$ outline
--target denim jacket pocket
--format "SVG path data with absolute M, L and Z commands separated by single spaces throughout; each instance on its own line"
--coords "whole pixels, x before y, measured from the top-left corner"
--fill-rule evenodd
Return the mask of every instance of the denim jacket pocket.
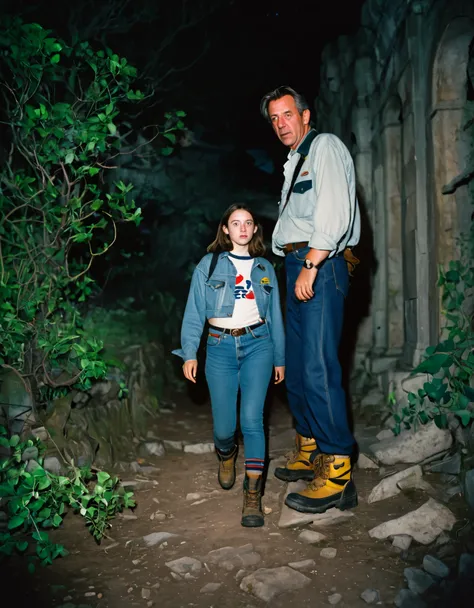
M 222 280 L 215 279 L 211 279 L 206 282 L 206 308 L 209 310 L 216 310 L 222 307 L 225 294 L 225 290 L 226 282 Z

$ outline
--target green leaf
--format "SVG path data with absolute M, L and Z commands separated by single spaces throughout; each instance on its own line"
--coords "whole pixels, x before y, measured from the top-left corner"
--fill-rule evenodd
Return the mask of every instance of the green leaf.
M 111 135 L 115 135 L 117 131 L 117 127 L 116 126 L 113 122 L 109 122 L 107 125 L 107 127 Z
M 55 64 L 59 63 L 60 59 L 60 55 L 61 54 L 57 53 L 50 58 L 50 62 L 53 64 Z
M 164 133 L 164 137 L 168 139 L 172 144 L 175 144 L 176 142 L 176 135 L 173 133 Z
M 176 112 L 176 116 L 179 117 L 184 117 L 186 116 L 186 112 L 182 111 L 183 110 L 179 110 L 177 111 Z
M 100 172 L 100 169 L 96 167 L 90 167 L 89 170 L 89 174 L 90 176 L 94 176 Z
M 46 532 L 38 531 L 40 532 L 34 531 L 32 534 L 33 539 L 41 542 L 47 542 L 49 539 L 49 537 L 47 533 Z
M 35 573 L 35 564 L 31 561 L 30 561 L 27 568 L 30 575 Z
M 23 552 L 27 549 L 28 545 L 28 541 L 18 541 L 16 544 L 18 551 Z
M 62 522 L 62 518 L 59 514 L 55 514 L 53 518 L 53 525 L 54 527 L 58 527 Z
M 65 159 L 65 164 L 71 164 L 74 160 L 75 156 L 73 152 L 69 152 L 66 156 Z
M 19 444 L 20 440 L 20 437 L 17 435 L 12 435 L 9 443 L 11 447 L 15 447 Z
M 111 475 L 106 472 L 105 472 L 102 471 L 97 473 L 97 478 L 99 486 L 100 485 L 104 485 L 107 480 L 111 479 Z
M 461 422 L 463 426 L 467 426 L 469 424 L 472 415 L 470 411 L 466 410 L 455 410 L 454 413 L 456 415 L 461 419 Z
M 413 370 L 412 374 L 419 373 L 425 373 L 434 374 L 438 372 L 443 367 L 452 365 L 452 356 L 445 354 L 435 354 L 432 355 L 422 362 Z
M 17 515 L 16 515 L 12 517 L 11 517 L 8 522 L 8 529 L 11 530 L 16 528 L 20 526 L 25 522 L 25 518 L 21 516 Z
M 170 147 L 166 147 L 161 149 L 161 154 L 164 156 L 168 156 L 172 154 L 173 150 L 174 149 Z

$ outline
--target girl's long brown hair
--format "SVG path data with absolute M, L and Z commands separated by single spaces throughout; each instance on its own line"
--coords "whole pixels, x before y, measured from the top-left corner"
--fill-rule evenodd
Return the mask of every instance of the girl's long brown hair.
M 254 257 L 263 256 L 265 253 L 265 246 L 263 240 L 263 233 L 261 225 L 257 221 L 252 210 L 245 205 L 236 203 L 230 206 L 224 213 L 219 224 L 215 240 L 208 246 L 207 251 L 213 253 L 213 252 L 230 251 L 234 248 L 231 240 L 227 234 L 223 230 L 223 226 L 228 227 L 228 222 L 231 215 L 238 210 L 243 210 L 247 212 L 251 215 L 257 229 L 250 242 L 249 243 L 249 256 Z

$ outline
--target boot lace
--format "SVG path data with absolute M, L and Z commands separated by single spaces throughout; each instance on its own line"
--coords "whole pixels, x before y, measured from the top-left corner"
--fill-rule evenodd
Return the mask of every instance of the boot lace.
M 259 502 L 260 494 L 258 491 L 253 491 L 247 490 L 246 494 L 245 495 L 245 507 L 250 509 L 254 509 L 258 510 L 260 506 Z
M 325 485 L 326 481 L 329 477 L 330 473 L 330 464 L 335 461 L 334 456 L 329 456 L 325 454 L 320 454 L 315 457 L 314 463 L 315 478 L 309 484 L 307 490 L 315 490 L 319 489 Z

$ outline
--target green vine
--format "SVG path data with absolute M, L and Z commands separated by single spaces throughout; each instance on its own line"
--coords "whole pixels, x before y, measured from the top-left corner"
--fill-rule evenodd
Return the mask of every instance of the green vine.
M 110 525 L 110 520 L 125 508 L 134 508 L 133 492 L 125 492 L 117 479 L 104 472 L 93 473 L 88 469 L 69 466 L 67 475 L 56 475 L 43 469 L 45 445 L 37 438 L 21 441 L 18 435 L 9 435 L 4 427 L 0 427 L 0 512 L 6 512 L 7 529 L 0 532 L 0 557 L 10 556 L 15 552 L 28 555 L 30 572 L 34 570 L 36 561 L 48 566 L 55 558 L 67 555 L 67 550 L 61 545 L 52 542 L 46 530 L 57 528 L 62 524 L 68 508 L 81 515 L 96 542 L 100 543 Z

